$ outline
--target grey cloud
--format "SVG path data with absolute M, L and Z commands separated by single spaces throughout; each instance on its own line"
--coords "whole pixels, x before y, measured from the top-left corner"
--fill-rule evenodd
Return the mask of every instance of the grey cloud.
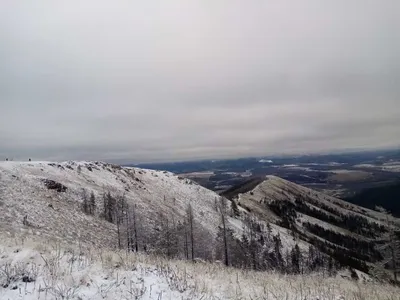
M 10 2 L 3 5 L 0 16 L 0 156 L 45 159 L 88 159 L 120 161 L 155 161 L 324 151 L 355 148 L 399 147 L 400 129 L 400 38 L 398 32 L 400 25 L 400 4 L 397 0 L 371 1 L 276 1 L 230 2 L 172 0 L 167 2 L 149 2 L 144 3 L 96 1 L 52 3 L 43 0 L 28 4 Z

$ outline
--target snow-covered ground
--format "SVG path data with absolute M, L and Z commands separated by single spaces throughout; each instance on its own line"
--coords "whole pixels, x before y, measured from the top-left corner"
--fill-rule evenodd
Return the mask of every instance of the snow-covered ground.
M 5 300 L 23 299 L 27 300 L 78 299 L 82 300 L 113 299 L 211 299 L 247 299 L 328 300 L 351 299 L 355 300 L 382 299 L 400 299 L 400 289 L 392 286 L 370 282 L 352 281 L 341 276 L 334 278 L 326 278 L 321 274 L 302 276 L 285 276 L 273 273 L 246 271 L 225 267 L 217 264 L 199 263 L 194 264 L 189 262 L 168 260 L 159 257 L 87 247 L 63 246 L 57 243 L 46 243 L 34 242 L 29 239 L 22 239 L 0 236 L 0 299 Z
M 0 217 L 0 232 L 19 233 L 23 234 L 27 233 L 38 238 L 45 237 L 46 239 L 72 243 L 89 243 L 93 245 L 109 247 L 115 244 L 117 239 L 116 226 L 105 221 L 98 217 L 102 206 L 102 194 L 108 190 L 115 195 L 124 195 L 129 203 L 137 205 L 138 213 L 144 226 L 152 226 L 161 213 L 176 221 L 182 220 L 185 215 L 189 203 L 192 205 L 196 223 L 211 235 L 210 240 L 206 241 L 208 245 L 212 244 L 220 222 L 220 217 L 215 207 L 216 200 L 218 201 L 219 195 L 198 185 L 190 180 L 180 177 L 168 172 L 148 170 L 136 168 L 125 168 L 97 162 L 64 162 L 60 163 L 44 162 L 0 162 L 0 203 L 2 210 Z M 288 230 L 272 224 L 272 234 L 280 233 L 284 249 L 292 249 L 296 243 L 303 249 L 308 249 L 308 243 L 293 239 Z M 81 209 L 82 197 L 82 189 L 95 193 L 98 209 L 95 217 L 84 214 Z M 288 182 L 272 178 L 255 189 L 263 190 L 267 183 L 269 196 L 278 199 L 282 194 L 282 190 L 290 186 Z M 67 190 L 63 193 L 47 189 L 42 179 L 54 180 L 66 186 Z M 242 219 L 228 217 L 230 227 L 236 232 L 237 236 L 241 236 L 243 225 Z M 22 225 L 25 215 L 31 226 Z M 273 220 L 268 218 L 260 218 L 261 224 Z M 242 216 L 248 212 L 241 208 Z M 278 183 L 274 186 L 269 184 L 273 181 Z M 268 214 L 263 208 L 263 213 Z
M 261 183 L 252 190 L 238 195 L 238 203 L 247 208 L 258 217 L 259 220 L 263 220 L 278 224 L 280 219 L 269 209 L 267 204 L 273 201 L 290 201 L 293 203 L 298 199 L 303 199 L 305 205 L 314 210 L 323 212 L 326 216 L 330 216 L 339 218 L 340 215 L 351 215 L 363 217 L 372 224 L 375 223 L 385 226 L 385 216 L 378 212 L 360 207 L 314 190 L 301 186 L 275 176 L 267 176 L 265 181 Z M 330 223 L 323 219 L 319 219 L 305 214 L 298 211 L 296 223 L 300 231 L 307 236 L 315 238 L 315 235 L 303 224 L 306 222 L 317 225 L 328 230 L 363 240 L 370 239 Z M 289 249 L 297 243 L 301 249 L 307 249 L 309 244 L 302 240 L 295 240 L 287 229 L 274 225 L 273 227 L 273 234 L 280 233 L 284 247 Z M 318 237 L 319 240 L 326 241 L 322 237 Z M 392 218 L 396 223 L 400 220 Z
M 190 180 L 167 172 L 128 168 L 97 162 L 0 162 L 0 281 L 8 278 L 16 282 L 0 290 L 0 299 L 301 299 L 339 299 L 369 299 L 355 296 L 361 283 L 351 283 L 343 279 L 323 279 L 319 277 L 284 277 L 278 274 L 242 271 L 204 263 L 194 265 L 179 261 L 169 261 L 149 256 L 107 251 L 115 245 L 117 239 L 116 226 L 99 218 L 103 204 L 102 194 L 109 191 L 114 195 L 124 195 L 128 203 L 137 205 L 138 218 L 144 227 L 153 225 L 162 214 L 175 221 L 183 220 L 189 203 L 192 207 L 196 224 L 209 233 L 208 240 L 202 242 L 213 244 L 220 222 L 220 216 L 216 208 L 219 195 L 198 185 Z M 294 200 L 297 195 L 301 194 L 347 213 L 361 214 L 376 222 L 381 217 L 378 213 L 360 208 L 340 200 L 297 185 L 273 176 L 267 176 L 267 180 L 248 193 L 239 196 L 238 203 L 246 205 L 261 222 L 274 221 L 274 216 L 261 203 L 250 199 L 284 200 Z M 306 251 L 310 245 L 291 236 L 288 230 L 271 223 L 272 234 L 280 234 L 283 247 L 289 250 L 296 244 Z M 98 210 L 95 216 L 84 215 L 81 208 L 83 190 L 95 193 Z M 239 237 L 244 226 L 241 218 L 228 217 L 228 225 Z M 43 180 L 52 180 L 66 187 L 64 192 L 48 189 Z M 36 280 L 28 283 L 30 277 L 19 276 L 26 273 L 35 275 Z M 238 206 L 243 216 L 248 213 L 244 206 Z M 22 244 L 21 237 L 29 239 Z M 23 224 L 24 216 L 29 224 Z M 368 291 L 370 284 L 362 288 Z M 13 271 L 15 276 L 8 276 Z
M 365 217 L 371 222 L 374 222 L 384 224 L 385 216 L 373 210 L 367 209 L 342 200 L 296 184 L 275 176 L 270 175 L 266 176 L 266 180 L 257 186 L 251 191 L 239 195 L 239 202 L 245 203 L 249 205 L 253 203 L 255 209 L 257 205 L 254 200 L 264 200 L 268 201 L 277 200 L 286 200 L 295 201 L 300 195 L 306 198 L 309 203 L 320 203 L 337 211 L 343 214 L 353 214 Z
M 215 235 L 220 221 L 218 213 L 215 208 L 215 202 L 219 195 L 191 181 L 167 172 L 156 171 L 133 168 L 126 168 L 98 162 L 65 162 L 61 163 L 41 162 L 0 162 L 0 204 L 1 208 L 0 223 L 0 230 L 12 232 L 17 231 L 29 231 L 32 235 L 44 236 L 50 239 L 67 240 L 74 243 L 80 240 L 90 241 L 97 245 L 109 245 L 115 243 L 116 237 L 115 226 L 107 223 L 99 218 L 83 214 L 81 210 L 82 196 L 82 189 L 95 194 L 98 208 L 96 215 L 100 214 L 103 200 L 102 195 L 109 190 L 114 196 L 124 195 L 128 203 L 135 204 L 143 226 L 151 226 L 162 214 L 177 222 L 183 219 L 189 204 L 193 207 L 194 216 L 198 225 L 211 234 Z M 64 192 L 59 192 L 47 189 L 43 180 L 52 180 L 63 185 L 68 189 Z M 24 215 L 30 224 L 29 228 L 23 225 Z
M 400 162 L 398 161 L 391 161 L 389 162 L 383 163 L 382 165 L 368 164 L 362 164 L 354 165 L 354 167 L 364 169 L 375 169 L 392 172 L 400 172 Z

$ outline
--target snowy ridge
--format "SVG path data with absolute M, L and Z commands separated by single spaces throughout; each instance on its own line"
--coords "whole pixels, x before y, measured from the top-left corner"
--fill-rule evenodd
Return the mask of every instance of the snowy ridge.
M 253 204 L 255 210 L 259 207 L 254 203 L 263 199 L 267 202 L 275 200 L 286 200 L 295 201 L 300 196 L 306 197 L 311 206 L 314 203 L 320 203 L 338 211 L 339 212 L 345 214 L 352 214 L 364 217 L 371 221 L 382 225 L 386 217 L 379 212 L 364 208 L 358 206 L 342 200 L 322 193 L 296 184 L 276 176 L 268 175 L 265 181 L 255 187 L 253 190 L 243 194 L 238 195 L 239 202 L 249 205 Z
M 34 234 L 65 241 L 76 242 L 78 237 L 82 240 L 100 244 L 109 245 L 114 242 L 116 237 L 115 226 L 95 217 L 85 215 L 81 212 L 80 203 L 82 203 L 82 189 L 95 193 L 98 211 L 102 205 L 102 194 L 108 191 L 112 193 L 125 196 L 128 203 L 137 205 L 137 210 L 144 222 L 150 226 L 158 218 L 160 213 L 168 215 L 171 219 L 180 220 L 185 214 L 188 204 L 192 205 L 195 216 L 201 226 L 211 234 L 215 235 L 219 222 L 218 215 L 215 210 L 215 199 L 220 197 L 213 192 L 202 187 L 189 180 L 174 175 L 168 172 L 160 172 L 135 168 L 122 168 L 118 166 L 97 162 L 65 162 L 61 163 L 45 162 L 0 162 L 0 203 L 2 210 L 0 218 L 0 230 L 11 231 L 28 230 Z M 61 184 L 67 188 L 65 192 L 47 189 L 43 180 L 51 180 Z M 25 215 L 33 225 L 27 230 L 22 222 Z
M 237 196 L 237 200 L 240 206 L 253 213 L 260 219 L 274 223 L 280 227 L 284 227 L 296 238 L 301 240 L 300 247 L 312 244 L 341 263 L 370 274 L 380 263 L 382 256 L 377 243 L 388 230 L 387 216 L 379 212 L 357 206 L 344 201 L 293 183 L 275 176 L 266 176 L 266 179 L 251 190 Z M 388 217 L 394 229 L 399 223 L 399 219 Z
M 215 208 L 215 202 L 221 196 L 189 180 L 165 171 L 158 171 L 135 168 L 122 168 L 118 166 L 99 162 L 77 162 L 72 161 L 59 163 L 51 162 L 0 162 L 0 204 L 3 210 L 0 220 L 0 230 L 12 232 L 27 231 L 32 234 L 65 242 L 89 242 L 93 244 L 109 246 L 115 244 L 117 238 L 115 225 L 109 223 L 97 217 L 88 216 L 82 213 L 81 209 L 82 197 L 82 189 L 95 194 L 98 208 L 97 215 L 102 206 L 102 194 L 107 191 L 119 195 L 124 195 L 129 203 L 137 205 L 141 219 L 146 226 L 152 226 L 159 217 L 161 213 L 177 221 L 181 220 L 185 215 L 188 204 L 192 205 L 196 222 L 211 235 L 208 243 L 212 243 L 220 222 L 220 217 Z M 272 234 L 281 234 L 283 247 L 291 249 L 297 242 L 302 249 L 307 249 L 308 245 L 304 241 L 295 240 L 288 234 L 287 230 L 279 226 L 272 224 Z M 241 219 L 228 216 L 228 225 L 235 231 L 237 236 L 241 236 L 243 225 Z M 47 189 L 43 181 L 47 179 L 60 183 L 67 188 L 65 192 L 59 192 Z M 28 221 L 34 225 L 27 228 L 22 222 L 24 216 L 28 216 Z M 242 215 L 246 214 L 247 210 L 241 209 Z M 267 224 L 263 218 L 259 222 Z

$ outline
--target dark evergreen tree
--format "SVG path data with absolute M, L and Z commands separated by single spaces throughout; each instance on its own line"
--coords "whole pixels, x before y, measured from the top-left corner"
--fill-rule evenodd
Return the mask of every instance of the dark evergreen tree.
M 235 200 L 232 200 L 231 203 L 232 212 L 232 216 L 240 216 L 240 212 L 237 204 Z
M 110 191 L 107 191 L 109 192 L 103 194 L 103 218 L 108 221 L 108 222 L 113 223 L 115 222 L 115 218 L 116 214 L 115 215 L 116 210 L 116 206 L 117 202 L 115 198 L 111 195 Z
M 302 258 L 301 257 L 301 253 L 298 244 L 296 244 L 291 251 L 291 269 L 293 273 L 298 274 L 299 274 L 301 269 L 300 268 Z
M 186 215 L 187 219 L 188 231 L 190 238 L 190 249 L 191 259 L 193 260 L 195 259 L 194 250 L 195 249 L 194 242 L 194 216 L 192 207 L 190 203 L 189 203 L 187 208 Z
M 89 204 L 89 214 L 94 215 L 96 210 L 96 202 L 94 192 L 92 191 L 90 195 Z
M 86 214 L 90 214 L 90 205 L 87 192 L 85 189 L 82 189 L 82 211 Z
M 330 256 L 329 255 L 328 262 L 328 274 L 329 276 L 333 276 L 335 272 L 334 271 L 334 262 L 332 257 Z
M 282 244 L 279 232 L 277 235 L 273 237 L 274 247 L 274 255 L 276 262 L 276 268 L 281 271 L 283 271 L 284 264 L 284 260 L 282 254 Z
M 272 235 L 272 229 L 270 224 L 268 221 L 267 226 L 267 235 L 268 239 L 270 239 Z
M 400 231 L 396 227 L 395 223 L 393 221 L 391 214 L 382 207 L 376 207 L 376 209 L 385 215 L 386 220 L 386 224 L 388 231 L 384 236 L 384 244 L 379 246 L 379 247 L 383 254 L 383 260 L 380 262 L 383 266 L 391 270 L 393 274 L 393 280 L 396 284 L 398 281 L 398 276 L 397 276 L 400 271 Z

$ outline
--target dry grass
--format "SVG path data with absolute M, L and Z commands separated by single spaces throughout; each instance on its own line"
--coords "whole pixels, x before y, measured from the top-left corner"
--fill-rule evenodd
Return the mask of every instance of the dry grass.
M 400 299 L 400 289 L 389 285 L 356 282 L 341 278 L 324 278 L 320 275 L 308 276 L 284 276 L 274 273 L 246 271 L 225 267 L 218 264 L 200 263 L 193 264 L 183 261 L 167 260 L 161 257 L 86 247 L 68 247 L 57 243 L 39 244 L 34 241 L 23 239 L 2 239 L 0 246 L 0 279 L 8 284 L 0 288 L 0 299 L 147 299 L 289 299 L 321 299 L 332 300 L 343 299 L 350 300 L 373 299 Z

